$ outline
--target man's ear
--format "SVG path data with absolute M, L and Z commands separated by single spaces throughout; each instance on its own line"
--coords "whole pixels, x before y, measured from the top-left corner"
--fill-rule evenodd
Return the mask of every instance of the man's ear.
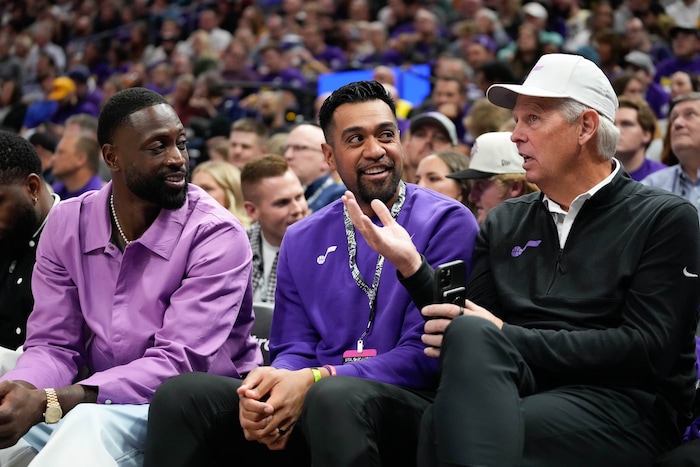
M 111 144 L 107 143 L 102 146 L 101 150 L 103 158 L 106 164 L 110 171 L 115 172 L 119 172 L 120 170 L 118 163 L 118 156 L 116 152 L 115 147 Z
M 581 117 L 581 132 L 579 136 L 580 145 L 584 145 L 588 142 L 595 137 L 596 131 L 600 124 L 600 116 L 595 110 L 589 109 L 584 111 Z
M 259 217 L 259 215 L 257 207 L 253 202 L 249 201 L 244 201 L 243 205 L 245 210 L 247 214 L 253 221 L 257 221 Z
M 322 143 L 321 146 L 325 160 L 331 171 L 335 171 L 337 168 L 335 162 L 334 153 L 334 149 L 330 144 L 326 143 Z
M 41 185 L 45 183 L 40 176 L 36 174 L 32 173 L 27 176 L 25 180 L 25 186 L 29 194 L 33 198 L 38 198 L 41 190 Z

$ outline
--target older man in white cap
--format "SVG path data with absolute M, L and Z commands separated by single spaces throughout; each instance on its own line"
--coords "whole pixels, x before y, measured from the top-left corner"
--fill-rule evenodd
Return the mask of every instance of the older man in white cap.
M 427 322 L 423 341 L 441 354 L 441 383 L 434 403 L 424 416 L 419 462 L 420 466 L 445 465 L 651 465 L 654 458 L 678 444 L 694 398 L 694 330 L 700 295 L 700 240 L 695 208 L 683 199 L 633 182 L 613 157 L 619 135 L 613 123 L 618 102 L 609 81 L 595 64 L 577 55 L 549 54 L 540 59 L 522 85 L 495 84 L 487 92 L 489 101 L 512 110 L 516 125 L 511 137 L 524 161 L 527 180 L 537 184 L 542 192 L 523 196 L 494 208 L 480 229 L 466 305 L 431 305 L 423 309 L 424 316 L 460 316 L 450 322 L 442 318 Z
M 619 133 L 613 123 L 618 102 L 606 75 L 593 63 L 576 55 L 548 54 L 539 60 L 522 85 L 496 84 L 487 91 L 489 101 L 512 110 L 516 125 L 511 136 L 524 160 L 525 177 L 542 190 L 495 206 L 479 230 L 465 305 L 435 304 L 421 308 L 427 320 L 423 337 L 427 354 L 441 357 L 441 379 L 435 400 L 423 416 L 418 458 L 418 466 L 589 466 L 649 466 L 658 455 L 676 446 L 689 419 L 695 391 L 694 334 L 700 295 L 700 234 L 695 208 L 683 198 L 633 182 L 613 157 Z M 407 232 L 399 230 L 386 212 L 378 212 L 384 229 L 355 216 L 363 237 L 395 265 L 406 283 L 428 285 L 409 289 L 414 301 L 425 303 L 431 292 L 430 267 L 421 262 Z
M 471 157 L 469 168 L 446 176 L 458 180 L 472 180 L 469 196 L 469 204 L 473 209 L 480 225 L 484 220 L 489 211 L 506 200 L 539 190 L 536 185 L 527 181 L 525 177 L 525 171 L 522 167 L 523 159 L 519 154 L 516 145 L 510 140 L 512 132 L 490 132 L 477 137 L 472 148 Z

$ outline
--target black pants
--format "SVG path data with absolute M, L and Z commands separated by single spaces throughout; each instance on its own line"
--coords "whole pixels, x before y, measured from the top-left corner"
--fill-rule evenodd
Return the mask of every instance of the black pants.
M 396 386 L 358 378 L 346 377 L 327 377 L 312 386 L 307 393 L 302 414 L 296 425 L 285 450 L 271 451 L 263 444 L 245 440 L 238 418 L 238 397 L 236 391 L 241 382 L 234 379 L 200 373 L 191 373 L 176 377 L 164 383 L 158 390 L 151 403 L 149 414 L 147 443 L 144 467 L 209 466 L 309 466 L 312 458 L 314 467 L 332 467 L 411 466 L 416 464 L 416 449 L 421 416 L 432 400 L 432 394 L 427 395 Z
M 571 386 L 538 392 L 534 376 L 520 354 L 500 330 L 484 319 L 473 317 L 460 317 L 453 321 L 446 332 L 441 355 L 441 379 L 434 403 L 425 413 L 421 429 L 418 458 L 418 466 L 485 466 L 496 467 L 519 466 L 650 466 L 656 456 L 673 448 L 680 440 L 680 432 L 663 409 L 650 407 L 644 412 L 628 395 L 610 388 L 590 386 Z

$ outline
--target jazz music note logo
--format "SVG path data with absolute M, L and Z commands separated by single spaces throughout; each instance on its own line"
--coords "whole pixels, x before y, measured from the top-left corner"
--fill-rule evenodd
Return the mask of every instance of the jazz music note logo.
M 325 253 L 326 254 L 321 255 L 317 257 L 317 263 L 320 265 L 324 264 L 329 253 L 336 251 L 337 247 L 338 246 L 333 245 L 333 246 L 328 247 Z
M 541 241 L 542 240 L 529 240 L 523 247 L 517 246 L 513 247 L 511 254 L 512 257 L 517 257 L 521 255 L 528 247 L 536 247 L 540 245 Z

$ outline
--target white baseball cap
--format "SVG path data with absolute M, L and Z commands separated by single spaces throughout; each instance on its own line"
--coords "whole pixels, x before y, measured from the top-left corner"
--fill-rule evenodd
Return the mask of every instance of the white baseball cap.
M 516 144 L 510 140 L 512 132 L 489 132 L 481 135 L 477 137 L 471 151 L 470 168 L 447 175 L 448 178 L 457 179 L 469 179 L 488 178 L 494 175 L 503 174 L 524 174 L 525 171 L 522 166 L 524 162 L 523 158 L 519 155 Z
M 613 123 L 618 105 L 618 100 L 610 82 L 602 70 L 593 62 L 579 55 L 559 54 L 545 54 L 540 58 L 524 81 L 522 85 L 508 84 L 493 84 L 487 91 L 487 97 L 492 103 L 505 108 L 513 109 L 518 95 L 537 97 L 560 98 L 570 98 L 595 110 Z
M 436 111 L 430 111 L 418 115 L 410 120 L 410 131 L 413 132 L 419 127 L 425 124 L 431 124 L 443 129 L 449 138 L 452 146 L 458 146 L 458 139 L 455 125 L 448 117 L 441 113 Z
M 535 2 L 530 2 L 523 5 L 522 10 L 523 13 L 541 19 L 548 19 L 548 13 L 546 8 L 542 4 Z

